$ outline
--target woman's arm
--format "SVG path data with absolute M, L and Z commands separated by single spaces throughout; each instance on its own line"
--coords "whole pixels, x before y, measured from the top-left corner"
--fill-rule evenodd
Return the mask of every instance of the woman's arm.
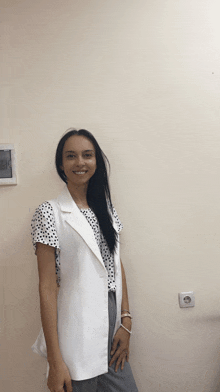
M 122 302 L 121 309 L 122 313 L 125 313 L 129 311 L 129 304 L 127 288 L 126 278 L 124 268 L 121 260 L 122 281 Z M 122 319 L 122 323 L 127 329 L 131 330 L 131 318 L 127 317 L 123 318 Z
M 47 385 L 50 390 L 60 392 L 64 391 L 63 387 L 65 382 L 67 392 L 72 392 L 71 379 L 68 369 L 65 364 L 62 358 L 59 346 L 57 330 L 57 288 L 55 268 L 55 248 L 41 243 L 37 243 L 36 251 L 38 263 L 39 281 L 39 285 L 40 305 L 42 325 L 47 347 L 47 358 L 50 368 Z
M 123 371 L 125 360 L 129 361 L 129 349 L 130 333 L 125 330 L 124 328 L 120 327 L 116 333 L 114 337 L 111 352 L 112 357 L 109 366 L 110 366 L 116 361 L 115 369 L 116 373 L 121 363 L 121 368 Z M 125 310 L 129 311 L 129 304 L 128 297 L 126 280 L 124 268 L 121 261 L 122 281 L 122 302 L 121 309 L 123 313 L 126 313 Z M 122 324 L 131 332 L 131 319 L 128 317 L 124 317 L 122 320 Z

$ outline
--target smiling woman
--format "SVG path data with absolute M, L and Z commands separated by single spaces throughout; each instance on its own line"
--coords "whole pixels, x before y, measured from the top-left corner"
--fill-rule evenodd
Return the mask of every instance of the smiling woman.
M 32 234 L 38 262 L 42 330 L 32 348 L 36 352 L 47 357 L 49 368 L 47 385 L 50 391 L 57 392 L 117 392 L 138 392 L 129 363 L 129 343 L 131 331 L 131 320 L 124 269 L 119 257 L 119 236 L 122 226 L 116 211 L 112 205 L 107 172 L 108 161 L 93 135 L 85 130 L 73 130 L 66 133 L 59 142 L 56 153 L 56 167 L 59 175 L 66 185 L 61 195 L 40 205 L 35 212 L 32 222 Z
M 81 206 L 88 207 L 86 198 L 88 183 L 90 179 L 94 174 L 96 170 L 96 162 L 95 149 L 92 143 L 84 136 L 73 135 L 67 139 L 64 145 L 62 157 L 62 165 L 60 166 L 66 177 L 68 183 L 68 187 L 71 192 L 75 194 L 76 203 L 77 201 L 77 191 L 80 186 L 80 196 L 83 188 L 84 191 L 83 193 L 84 195 L 83 200 L 80 200 L 81 204 Z M 82 188 L 83 184 L 85 186 Z

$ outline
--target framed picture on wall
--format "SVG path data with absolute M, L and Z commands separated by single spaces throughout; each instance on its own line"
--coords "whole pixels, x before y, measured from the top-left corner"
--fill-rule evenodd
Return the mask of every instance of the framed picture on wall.
M 15 151 L 14 146 L 13 144 L 0 144 L 0 185 L 17 185 L 16 166 Z

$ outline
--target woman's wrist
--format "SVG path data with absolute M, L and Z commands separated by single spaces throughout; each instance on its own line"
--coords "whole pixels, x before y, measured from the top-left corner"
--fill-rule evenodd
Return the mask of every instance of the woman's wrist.
M 128 327 L 124 326 L 121 322 L 120 327 L 122 328 L 130 334 L 132 334 L 131 327 L 132 326 Z
M 61 355 L 61 354 L 52 354 L 47 356 L 47 360 L 50 366 L 56 366 L 60 365 L 63 361 L 63 359 Z
M 126 328 L 131 329 L 132 323 L 131 319 L 126 317 L 127 318 L 122 318 L 121 320 L 121 324 L 123 324 Z

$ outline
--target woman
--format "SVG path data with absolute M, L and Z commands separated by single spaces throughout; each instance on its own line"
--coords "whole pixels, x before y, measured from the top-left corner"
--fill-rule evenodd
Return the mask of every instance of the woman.
M 49 368 L 47 385 L 51 392 L 98 392 L 109 391 L 136 392 L 137 388 L 128 362 L 129 356 L 129 342 L 131 331 L 131 322 L 124 269 L 119 257 L 119 243 L 118 236 L 122 226 L 115 210 L 112 206 L 106 166 L 107 159 L 93 135 L 85 130 L 71 130 L 62 137 L 56 150 L 56 167 L 59 175 L 66 185 L 60 196 L 56 199 L 45 202 L 38 207 L 32 220 L 32 234 L 38 262 L 41 318 L 43 328 L 32 348 L 36 352 L 47 357 Z

